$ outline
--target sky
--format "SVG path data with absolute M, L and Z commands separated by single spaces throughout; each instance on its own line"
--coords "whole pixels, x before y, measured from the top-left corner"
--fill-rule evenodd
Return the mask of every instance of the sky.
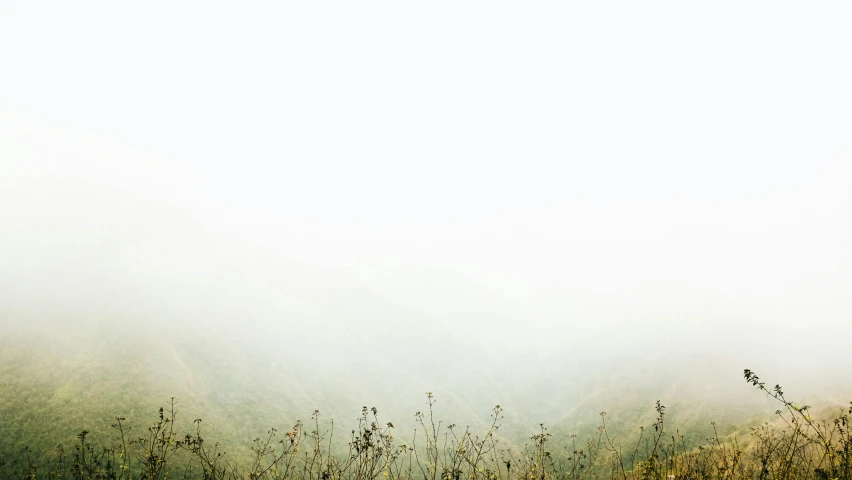
M 760 343 L 803 345 L 812 357 L 852 332 L 852 83 L 850 6 L 839 2 L 642 2 L 239 2 L 0 2 L 0 218 L 7 248 L 1 259 L 18 275 L 36 272 L 32 262 L 94 233 L 120 227 L 130 197 L 151 207 L 151 228 L 167 238 L 196 228 L 304 266 L 345 272 L 395 300 L 455 324 L 472 339 L 502 321 L 488 340 L 556 351 L 569 343 L 616 335 L 621 346 L 666 334 L 679 343 L 721 342 L 738 328 Z M 808 343 L 809 336 L 828 333 L 824 344 Z M 170 258 L 168 245 L 156 244 L 161 260 Z

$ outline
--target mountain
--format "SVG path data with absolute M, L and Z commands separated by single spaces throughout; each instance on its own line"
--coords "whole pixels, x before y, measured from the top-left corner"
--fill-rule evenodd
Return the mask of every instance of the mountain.
M 612 429 L 627 439 L 653 422 L 655 400 L 667 405 L 671 421 L 698 442 L 709 433 L 711 419 L 735 426 L 772 412 L 769 402 L 742 382 L 741 373 L 745 357 L 694 352 L 686 345 L 654 344 L 615 348 L 578 341 L 555 351 L 506 347 L 488 340 L 526 328 L 524 307 L 451 270 L 400 270 L 365 276 L 343 269 L 316 268 L 288 260 L 288 254 L 208 231 L 199 221 L 175 208 L 99 186 L 45 185 L 40 189 L 20 189 L 14 200 L 26 208 L 3 210 L 4 234 L 0 239 L 0 401 L 0 450 L 8 458 L 19 458 L 27 445 L 44 456 L 60 442 L 70 444 L 81 429 L 91 430 L 93 438 L 107 439 L 114 435 L 109 426 L 116 416 L 124 416 L 138 434 L 155 418 L 157 409 L 175 398 L 180 430 L 191 431 L 193 418 L 202 418 L 205 431 L 236 458 L 245 457 L 253 439 L 273 427 L 285 429 L 319 409 L 323 428 L 334 426 L 337 445 L 344 445 L 364 406 L 377 407 L 382 421 L 392 421 L 402 442 L 412 438 L 415 411 L 427 411 L 425 392 L 435 393 L 437 419 L 483 432 L 496 403 L 503 407 L 501 439 L 509 445 L 521 445 L 543 423 L 561 438 L 593 436 L 604 409 Z M 622 347 L 631 332 L 612 331 Z

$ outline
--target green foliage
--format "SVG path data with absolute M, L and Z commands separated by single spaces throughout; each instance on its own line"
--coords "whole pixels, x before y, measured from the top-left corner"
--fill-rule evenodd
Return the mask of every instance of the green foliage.
M 8 479 L 105 479 L 130 480 L 190 479 L 351 480 L 570 480 L 591 479 L 630 480 L 725 480 L 729 479 L 806 480 L 852 479 L 852 433 L 849 428 L 852 406 L 836 415 L 813 415 L 809 406 L 787 400 L 780 385 L 769 389 L 751 370 L 744 370 L 745 380 L 782 405 L 774 422 L 751 428 L 748 435 L 733 434 L 723 438 L 712 423 L 714 434 L 696 446 L 686 441 L 686 436 L 668 429 L 666 407 L 658 401 L 654 409 L 656 416 L 650 428 L 641 428 L 636 442 L 628 449 L 612 435 L 606 412 L 602 412 L 596 433 L 584 441 L 573 434 L 563 441 L 562 448 L 554 448 L 554 437 L 542 423 L 524 445 L 516 446 L 497 435 L 503 416 L 500 404 L 492 408 L 491 421 L 481 433 L 452 424 L 445 426 L 435 415 L 436 398 L 430 391 L 426 394 L 428 410 L 414 413 L 416 428 L 409 444 L 398 442 L 393 423 L 380 421 L 378 409 L 364 407 L 342 450 L 334 446 L 334 422 L 323 423 L 316 409 L 308 426 L 299 420 L 282 435 L 274 428 L 251 442 L 250 455 L 229 455 L 218 442 L 210 443 L 202 432 L 202 419 L 194 419 L 191 432 L 179 434 L 174 398 L 142 435 L 133 436 L 125 417 L 117 417 L 111 427 L 113 439 L 95 445 L 89 430 L 80 430 L 69 450 L 59 443 L 46 458 L 25 447 L 22 457 L 9 456 L 0 461 L 0 477 Z

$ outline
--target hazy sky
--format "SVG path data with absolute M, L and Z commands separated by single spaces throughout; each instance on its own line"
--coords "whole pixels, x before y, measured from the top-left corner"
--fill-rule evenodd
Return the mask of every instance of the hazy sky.
M 488 325 L 492 309 L 512 312 L 510 319 L 548 329 L 547 341 L 556 345 L 572 336 L 571 326 L 589 321 L 600 329 L 659 324 L 701 340 L 709 330 L 740 326 L 799 342 L 802 330 L 852 333 L 852 146 L 852 7 L 842 2 L 320 2 L 0 2 L 0 231 L 31 241 L 83 204 L 86 218 L 118 218 L 123 206 L 93 192 L 110 191 L 177 209 L 205 230 L 277 252 L 303 265 L 342 268 L 388 294 L 410 295 L 409 304 L 442 302 L 441 298 L 419 298 L 399 285 L 425 271 L 438 271 L 492 293 L 512 308 L 480 305 L 481 315 L 466 318 L 470 325 Z M 26 245 L 0 257 L 27 263 Z

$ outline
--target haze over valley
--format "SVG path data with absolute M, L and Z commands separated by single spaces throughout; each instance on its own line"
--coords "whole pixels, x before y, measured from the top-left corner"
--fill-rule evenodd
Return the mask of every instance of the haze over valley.
M 160 446 L 167 450 L 201 418 L 209 445 L 219 441 L 234 469 L 219 471 L 203 461 L 187 478 L 298 478 L 290 471 L 252 467 L 252 439 L 318 416 L 329 454 L 300 478 L 440 477 L 438 466 L 414 471 L 334 469 L 331 457 L 346 458 L 362 414 L 392 423 L 393 445 L 428 449 L 416 412 L 429 412 L 429 391 L 441 433 L 451 424 L 488 433 L 497 404 L 499 450 L 515 456 L 515 471 L 499 457 L 444 474 L 494 478 L 569 478 L 524 454 L 545 426 L 554 452 L 581 455 L 569 442 L 600 438 L 601 412 L 619 445 L 633 445 L 661 426 L 682 440 L 666 471 L 658 469 L 656 450 L 631 458 L 601 446 L 600 469 L 582 457 L 591 477 L 685 476 L 699 471 L 680 462 L 711 437 L 749 449 L 764 439 L 751 428 L 786 425 L 772 412 L 806 415 L 797 405 L 811 405 L 816 418 L 832 419 L 852 398 L 852 187 L 852 112 L 849 7 L 721 3 L 709 7 L 662 2 L 651 5 L 363 4 L 223 6 L 192 2 L 138 6 L 87 2 L 0 6 L 0 62 L 11 75 L 0 75 L 0 477 L 39 478 L 72 466 L 74 444 L 114 445 L 116 416 L 141 435 L 174 397 L 178 435 Z M 816 462 L 815 443 L 797 450 L 810 466 L 772 478 L 848 478 L 849 465 Z M 173 478 L 150 455 L 121 453 L 140 460 L 116 478 Z M 75 463 L 74 478 L 108 478 L 106 465 Z M 717 478 L 745 478 L 754 464 L 744 461 Z M 65 468 L 50 463 L 60 442 L 71 456 Z M 744 369 L 758 372 L 769 390 L 757 392 Z M 770 396 L 776 382 L 796 407 Z

